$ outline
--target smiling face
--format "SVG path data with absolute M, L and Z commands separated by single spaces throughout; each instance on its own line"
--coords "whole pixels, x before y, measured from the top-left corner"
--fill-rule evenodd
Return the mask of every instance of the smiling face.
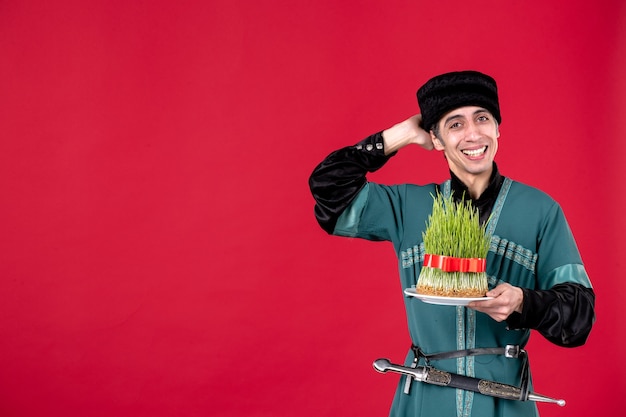
M 498 149 L 499 130 L 497 122 L 490 112 L 481 107 L 468 106 L 455 109 L 445 114 L 438 122 L 436 132 L 430 131 L 436 149 L 444 152 L 451 171 L 469 187 L 471 192 L 475 184 L 479 187 L 476 194 L 480 195 L 488 183 L 492 171 L 493 161 Z

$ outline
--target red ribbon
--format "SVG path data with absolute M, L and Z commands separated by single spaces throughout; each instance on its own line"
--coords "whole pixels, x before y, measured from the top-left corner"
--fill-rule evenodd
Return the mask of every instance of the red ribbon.
M 426 266 L 440 269 L 446 272 L 485 272 L 486 268 L 486 258 L 461 258 L 441 255 L 425 254 L 424 257 L 424 261 L 423 265 Z

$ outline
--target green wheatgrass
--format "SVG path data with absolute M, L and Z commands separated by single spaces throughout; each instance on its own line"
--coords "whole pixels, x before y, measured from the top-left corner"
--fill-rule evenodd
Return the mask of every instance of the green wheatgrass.
M 445 197 L 438 193 L 434 198 L 432 214 L 428 216 L 427 229 L 422 234 L 426 254 L 441 255 L 462 258 L 486 258 L 489 249 L 491 237 L 486 232 L 486 224 L 480 225 L 478 210 L 474 208 L 470 201 L 462 199 L 458 204 L 453 200 L 453 196 Z M 461 297 L 483 297 L 488 290 L 487 276 L 485 272 L 446 272 L 441 269 L 423 266 L 420 273 L 416 289 L 418 293 L 440 296 Z

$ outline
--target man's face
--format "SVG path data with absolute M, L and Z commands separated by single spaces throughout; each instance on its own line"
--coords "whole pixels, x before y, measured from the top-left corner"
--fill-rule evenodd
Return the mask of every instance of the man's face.
M 471 182 L 477 177 L 487 176 L 491 174 L 492 164 L 498 148 L 499 132 L 497 122 L 490 112 L 480 107 L 469 106 L 456 109 L 444 115 L 438 123 L 439 131 L 438 138 L 431 132 L 435 149 L 443 151 L 452 172 L 465 182 Z

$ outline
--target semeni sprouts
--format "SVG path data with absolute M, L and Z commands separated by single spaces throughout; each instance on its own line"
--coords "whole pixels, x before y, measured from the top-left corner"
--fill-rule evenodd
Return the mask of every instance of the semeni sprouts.
M 488 290 L 487 276 L 485 270 L 486 259 L 490 244 L 491 237 L 486 232 L 486 224 L 480 225 L 478 210 L 474 208 L 470 201 L 464 200 L 456 203 L 451 196 L 445 197 L 438 193 L 434 198 L 433 209 L 428 219 L 426 230 L 422 234 L 426 256 L 418 280 L 416 289 L 418 293 L 431 295 L 453 297 L 483 297 Z

